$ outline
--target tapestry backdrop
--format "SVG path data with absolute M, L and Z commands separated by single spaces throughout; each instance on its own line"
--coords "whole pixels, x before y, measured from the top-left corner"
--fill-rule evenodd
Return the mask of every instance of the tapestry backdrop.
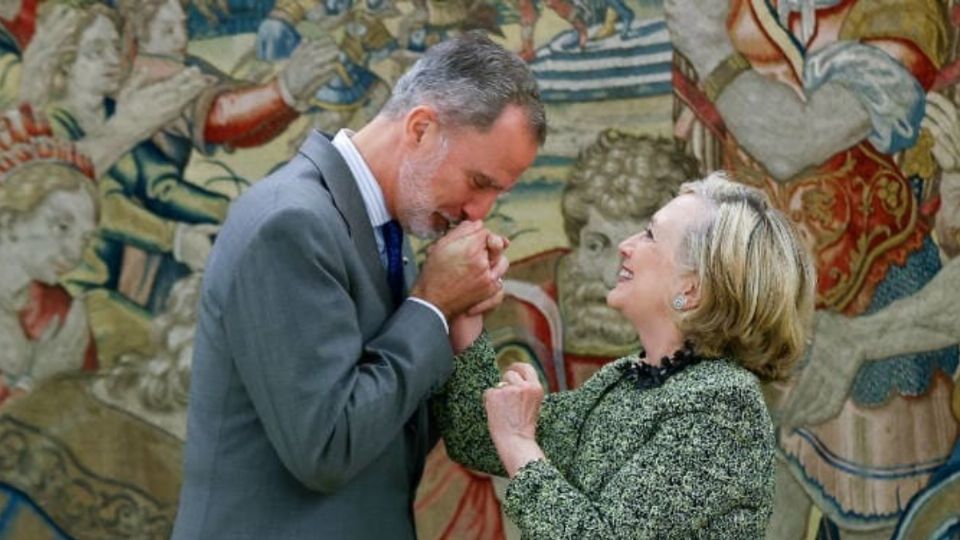
M 485 31 L 526 60 L 539 81 L 550 124 L 547 144 L 513 191 L 500 200 L 486 223 L 512 240 L 506 302 L 486 319 L 502 365 L 521 360 L 534 365 L 551 392 L 575 388 L 604 363 L 642 347 L 629 325 L 603 303 L 618 271 L 617 244 L 638 231 L 683 181 L 720 168 L 761 189 L 797 223 L 819 267 L 818 314 L 810 353 L 792 381 L 764 389 L 780 430 L 777 506 L 768 538 L 957 538 L 960 534 L 960 392 L 955 390 L 960 334 L 960 124 L 956 47 L 960 10 L 949 0 L 269 0 L 0 0 L 0 261 L 0 539 L 168 538 L 176 510 L 196 307 L 206 257 L 233 198 L 287 159 L 309 131 L 360 127 L 378 112 L 401 73 L 432 45 L 466 30 Z M 430 456 L 415 508 L 421 538 L 517 539 L 516 529 L 499 511 L 504 482 L 462 468 L 448 460 L 441 444 Z

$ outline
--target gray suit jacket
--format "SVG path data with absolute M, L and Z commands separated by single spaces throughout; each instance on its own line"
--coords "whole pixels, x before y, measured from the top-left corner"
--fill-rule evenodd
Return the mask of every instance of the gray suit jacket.
M 204 279 L 193 363 L 181 497 L 173 539 L 415 538 L 411 506 L 427 452 L 435 439 L 429 435 L 426 400 L 452 372 L 452 351 L 441 320 L 428 308 L 410 300 L 394 306 L 371 226 L 356 183 L 338 152 L 321 134 L 314 132 L 290 162 L 257 184 L 234 203 L 211 254 Z M 415 271 L 411 262 L 407 276 L 409 285 Z

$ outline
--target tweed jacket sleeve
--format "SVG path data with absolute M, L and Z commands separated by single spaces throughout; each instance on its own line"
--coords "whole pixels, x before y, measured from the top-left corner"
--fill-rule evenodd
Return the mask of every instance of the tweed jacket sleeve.
M 433 414 L 444 440 L 448 455 L 454 460 L 472 469 L 500 476 L 507 476 L 494 446 L 488 430 L 486 414 L 483 404 L 483 393 L 486 389 L 494 387 L 501 377 L 495 363 L 495 351 L 485 331 L 467 350 L 455 357 L 453 373 L 433 401 Z M 562 427 L 553 411 L 564 408 L 563 404 L 572 396 L 570 392 L 547 394 L 542 405 L 537 429 L 538 441 L 561 439 L 553 433 Z
M 494 363 L 495 353 L 487 334 L 483 333 L 466 351 L 454 357 L 454 371 L 432 401 L 433 416 L 445 443 L 447 453 L 455 461 L 472 469 L 500 476 L 506 475 L 487 428 L 487 421 L 483 403 L 483 392 L 497 383 L 500 376 Z
M 537 434 L 547 459 L 529 463 L 521 469 L 508 486 L 504 508 L 526 538 L 573 539 L 598 538 L 762 538 L 772 505 L 774 440 L 772 426 L 754 377 L 728 361 L 705 361 L 678 374 L 660 388 L 640 390 L 622 377 L 621 360 L 606 366 L 578 390 L 550 395 L 543 406 Z M 457 360 L 455 370 L 474 370 L 472 378 L 456 372 L 445 387 L 458 393 L 448 412 L 464 420 L 469 410 L 474 428 L 458 422 L 460 429 L 448 434 L 447 445 L 452 457 L 472 467 L 503 474 L 488 436 L 482 409 L 482 391 L 498 379 L 491 361 L 479 362 L 479 347 L 474 347 Z

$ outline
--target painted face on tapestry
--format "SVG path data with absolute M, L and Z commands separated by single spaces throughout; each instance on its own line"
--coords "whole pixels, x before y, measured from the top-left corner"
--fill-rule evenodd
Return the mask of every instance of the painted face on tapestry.
M 481 220 L 490 212 L 500 194 L 512 188 L 522 173 L 532 164 L 538 149 L 537 141 L 530 135 L 526 113 L 518 107 L 508 107 L 486 132 L 471 128 L 444 129 L 434 120 L 425 122 L 415 147 L 401 165 L 399 173 L 396 211 L 401 222 L 410 233 L 425 239 L 435 238 L 462 220 Z
M 584 276 L 592 280 L 601 281 L 608 290 L 616 286 L 618 274 L 620 268 L 619 251 L 619 245 L 625 240 L 639 231 L 645 230 L 650 220 L 645 219 L 618 219 L 607 216 L 595 208 L 589 208 L 588 213 L 588 220 L 580 232 L 580 243 L 577 252 L 579 265 L 583 272 Z
M 122 75 L 120 49 L 120 36 L 110 19 L 98 15 L 83 33 L 79 42 L 77 58 L 71 69 L 71 76 L 78 85 L 97 95 L 110 95 L 119 89 Z
M 166 56 L 181 59 L 185 57 L 188 44 L 188 38 L 186 26 L 186 16 L 179 0 L 168 0 L 159 8 L 147 27 L 147 34 L 145 42 L 139 44 L 140 50 L 145 53 L 160 56 Z
M 620 311 L 635 324 L 639 321 L 671 316 L 671 300 L 683 290 L 685 280 L 691 279 L 687 272 L 681 272 L 677 259 L 684 234 L 699 216 L 703 216 L 707 211 L 706 204 L 694 195 L 683 195 L 674 199 L 655 214 L 644 231 L 629 238 L 620 244 L 621 265 L 619 270 L 617 284 L 607 296 L 608 305 Z
M 581 350 L 606 349 L 612 347 L 635 348 L 638 339 L 634 328 L 619 312 L 609 307 L 606 302 L 607 294 L 616 284 L 621 261 L 619 254 L 619 245 L 630 236 L 647 227 L 648 219 L 613 218 L 594 208 L 589 208 L 587 222 L 580 231 L 579 245 L 570 256 L 565 257 L 558 269 L 558 290 L 565 328 L 564 336 L 569 346 Z
M 14 219 L 10 226 L 8 237 L 15 240 L 11 245 L 11 253 L 23 273 L 33 280 L 51 285 L 56 284 L 60 276 L 73 268 L 80 262 L 83 250 L 95 230 L 95 210 L 93 201 L 89 193 L 82 189 L 67 191 L 56 191 L 47 196 L 35 209 L 26 215 Z

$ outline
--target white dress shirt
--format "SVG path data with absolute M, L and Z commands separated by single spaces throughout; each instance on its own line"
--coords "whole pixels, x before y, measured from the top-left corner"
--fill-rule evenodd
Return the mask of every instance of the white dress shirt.
M 331 142 L 344 159 L 357 184 L 373 229 L 381 262 L 387 269 L 387 257 L 385 244 L 382 231 L 382 226 L 392 219 L 386 207 L 382 190 L 363 158 L 351 140 L 354 132 L 342 128 Z M 441 311 L 430 302 L 416 297 L 408 296 L 406 300 L 411 300 L 426 306 L 436 313 L 449 334 L 449 327 L 445 317 Z

